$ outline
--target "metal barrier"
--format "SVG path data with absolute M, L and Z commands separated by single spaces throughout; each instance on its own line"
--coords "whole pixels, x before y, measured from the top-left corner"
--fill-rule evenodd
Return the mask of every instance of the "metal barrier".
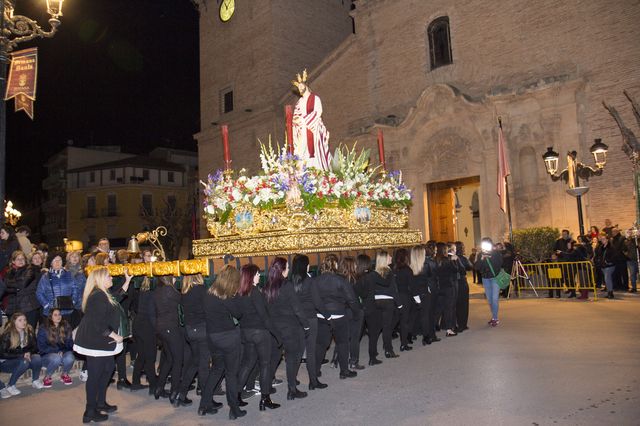
M 535 289 L 536 291 L 541 290 L 561 290 L 566 289 L 579 291 L 584 290 L 593 291 L 595 301 L 597 298 L 597 294 L 593 263 L 589 261 L 581 261 L 579 262 L 560 262 L 538 263 L 514 263 L 512 278 L 512 283 L 516 288 L 519 296 L 521 291 Z

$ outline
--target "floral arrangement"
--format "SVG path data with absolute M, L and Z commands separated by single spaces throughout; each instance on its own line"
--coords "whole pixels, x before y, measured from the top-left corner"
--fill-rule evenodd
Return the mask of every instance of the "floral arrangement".
M 286 146 L 273 148 L 270 140 L 268 145 L 261 144 L 260 156 L 262 173 L 251 177 L 246 176 L 243 168 L 235 179 L 231 172 L 219 170 L 208 176 L 207 182 L 203 182 L 205 199 L 204 208 L 206 216 L 217 219 L 224 224 L 234 209 L 244 206 L 253 206 L 260 209 L 271 209 L 278 205 L 296 205 L 312 213 L 324 208 L 329 203 L 336 204 L 343 208 L 350 208 L 355 202 L 365 202 L 384 207 L 405 207 L 411 205 L 411 193 L 402 181 L 402 174 L 399 170 L 381 174 L 377 168 L 369 169 L 369 150 L 362 150 L 358 155 L 354 147 L 350 150 L 345 147 L 337 147 L 332 163 L 332 171 L 326 171 L 308 167 L 296 156 L 287 152 Z

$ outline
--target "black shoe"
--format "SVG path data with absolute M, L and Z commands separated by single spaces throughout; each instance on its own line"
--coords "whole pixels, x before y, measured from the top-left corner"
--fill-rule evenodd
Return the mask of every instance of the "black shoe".
M 216 409 L 218 410 L 223 407 L 224 404 L 216 401 L 214 400 L 211 401 L 211 406 Z
M 218 411 L 219 410 L 213 407 L 199 407 L 197 413 L 198 411 L 198 415 L 203 416 L 207 415 L 208 414 L 216 414 Z
M 308 387 L 309 387 L 309 390 L 322 389 L 327 388 L 328 386 L 328 385 L 316 380 L 316 382 L 314 383 L 310 383 Z
M 169 392 L 163 389 L 164 388 L 157 387 L 154 392 L 154 396 L 156 400 L 160 399 L 161 398 L 167 398 L 171 396 Z
M 432 339 L 428 337 L 427 338 L 423 338 L 422 341 L 422 345 L 424 346 L 433 344 L 432 343 Z
M 131 387 L 131 383 L 126 379 L 119 379 L 116 384 L 116 386 L 117 390 L 128 389 L 132 388 Z
M 403 351 L 408 351 L 412 350 L 412 347 L 408 345 L 403 345 L 405 346 L 401 346 L 400 349 L 401 353 Z
M 396 352 L 390 351 L 386 351 L 385 353 L 385 357 L 388 358 L 396 358 L 400 356 L 395 353 Z
M 238 417 L 242 417 L 246 415 L 248 413 L 244 410 L 242 410 L 238 408 L 230 408 L 229 414 L 229 418 L 230 420 L 234 420 L 238 418 Z
M 276 392 L 276 388 L 272 386 L 269 391 L 269 394 L 275 394 Z
M 135 383 L 131 384 L 130 388 L 129 388 L 132 392 L 149 388 L 149 386 L 147 385 L 143 385 L 138 383 Z
M 270 397 L 269 395 L 264 395 L 264 393 L 261 397 L 259 404 L 259 411 L 264 411 L 267 409 L 265 408 L 274 409 L 278 408 L 282 405 L 273 402 Z
M 356 362 L 349 363 L 349 369 L 352 370 L 361 370 L 365 369 L 365 367 L 361 365 L 356 361 Z
M 610 291 L 608 292 L 606 297 L 609 299 L 614 299 L 614 296 L 613 291 Z
M 283 383 L 283 380 L 278 378 L 274 378 L 272 382 L 272 385 L 279 385 Z
M 637 289 L 632 289 L 628 291 L 631 293 L 637 293 Z
M 349 370 L 347 370 L 343 372 L 340 372 L 340 376 L 339 374 L 340 379 L 352 378 L 357 376 L 357 372 Z
M 382 361 L 377 359 L 378 358 L 371 358 L 369 362 L 369 366 L 372 366 L 377 365 L 382 363 Z
M 248 399 L 256 395 L 256 393 L 255 391 L 243 390 L 240 394 L 240 398 L 243 399 Z
M 441 341 L 441 338 L 440 338 L 436 336 L 436 337 L 431 338 L 432 343 L 433 342 L 437 342 Z
M 307 397 L 307 393 L 302 391 L 300 391 L 297 389 L 293 390 L 295 391 L 288 391 L 287 396 L 287 400 L 291 400 L 304 398 Z
M 394 331 L 393 333 L 392 331 L 392 339 L 397 339 L 399 337 L 399 333 L 398 333 Z
M 82 421 L 83 423 L 98 422 L 103 422 L 108 420 L 108 415 L 98 412 L 100 411 L 94 410 L 90 410 L 92 411 L 86 411 L 84 412 Z
M 238 398 L 238 406 L 240 407 L 244 407 L 248 405 L 248 403 L 242 400 L 242 399 L 239 395 Z
M 322 360 L 321 364 L 323 365 L 329 363 L 329 360 L 325 358 L 325 359 Z
M 117 411 L 117 405 L 111 405 L 107 403 L 102 404 L 104 405 L 97 405 L 96 407 L 96 411 L 101 411 L 109 413 Z
M 192 404 L 192 400 L 189 399 L 185 396 L 187 395 L 179 394 L 177 396 L 171 403 L 175 408 L 182 406 L 188 406 Z

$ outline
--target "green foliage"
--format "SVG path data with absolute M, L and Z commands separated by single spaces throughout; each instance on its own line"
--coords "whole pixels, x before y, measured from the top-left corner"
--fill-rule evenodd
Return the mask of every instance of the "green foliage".
M 369 164 L 370 149 L 364 149 L 358 154 L 356 151 L 356 142 L 353 146 L 350 150 L 348 147 L 341 145 L 335 151 L 332 163 L 332 169 L 335 174 L 340 177 L 346 178 L 355 176 L 366 171 Z
M 553 251 L 554 244 L 560 234 L 558 228 L 544 227 L 532 227 L 513 231 L 513 243 L 516 250 L 520 255 L 523 262 L 537 263 L 542 262 L 550 258 Z
M 313 194 L 302 192 L 301 197 L 304 202 L 304 207 L 308 212 L 312 214 L 324 208 L 327 202 L 327 197 L 320 198 Z

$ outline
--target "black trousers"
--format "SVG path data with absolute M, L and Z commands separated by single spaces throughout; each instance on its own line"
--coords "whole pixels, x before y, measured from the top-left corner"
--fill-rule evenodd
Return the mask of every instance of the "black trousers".
M 271 384 L 270 366 L 271 348 L 272 337 L 270 332 L 265 329 L 242 329 L 241 332 L 242 339 L 243 353 L 238 375 L 238 389 L 244 388 L 253 369 L 257 361 L 259 366 L 259 373 L 261 393 L 268 394 Z M 251 388 L 255 387 L 252 382 Z
M 336 343 L 336 348 L 341 372 L 346 372 L 348 369 L 349 347 L 349 323 L 346 315 L 341 318 L 330 320 L 318 319 L 318 335 L 316 347 L 316 359 L 321 360 L 323 359 L 330 344 L 332 335 L 334 336 Z M 316 370 L 320 371 L 320 365 Z
M 382 313 L 382 327 L 383 345 L 383 349 L 387 352 L 393 352 L 392 340 L 392 336 L 393 330 L 394 325 L 393 320 L 396 307 L 395 303 L 393 299 L 380 299 L 376 300 L 376 304 Z
M 185 340 L 184 339 L 183 331 L 180 327 L 176 326 L 171 328 L 159 330 L 158 337 L 162 345 L 162 352 L 165 358 L 164 362 L 160 362 L 160 372 L 158 378 L 158 386 L 164 388 L 169 373 L 171 373 L 171 393 L 176 393 L 179 391 L 183 360 Z
M 297 375 L 301 362 L 304 345 L 304 330 L 299 324 L 291 322 L 274 322 L 275 327 L 277 328 L 281 336 L 284 349 L 284 353 L 286 366 L 286 371 L 288 387 L 289 391 L 295 391 Z M 274 378 L 279 359 L 274 362 L 272 358 L 271 363 L 271 371 L 270 378 Z
M 409 343 L 408 340 L 408 335 L 411 330 L 411 311 L 412 299 L 408 294 L 400 293 L 399 296 L 399 305 L 403 307 L 398 310 L 398 316 L 400 328 L 401 345 L 405 346 Z
M 123 349 L 120 353 L 115 356 L 115 362 L 119 380 L 126 380 L 127 376 L 126 355 L 128 347 L 128 343 L 125 339 L 123 342 Z
M 357 313 L 353 313 L 349 308 L 347 312 L 349 335 L 349 361 L 356 364 L 359 360 L 360 346 L 360 342 L 362 334 L 364 319 L 364 312 L 358 309 Z
M 614 289 L 625 291 L 629 290 L 629 280 L 626 262 L 626 259 L 621 262 L 617 262 L 615 265 L 614 276 Z
M 456 302 L 456 320 L 458 329 L 462 329 L 466 328 L 468 324 L 469 308 L 469 288 L 468 284 L 465 280 L 459 282 L 458 292 Z
M 86 384 L 86 411 L 94 411 L 99 406 L 104 406 L 106 402 L 106 393 L 109 382 L 114 370 L 114 356 L 108 356 L 100 357 L 86 356 L 87 364 L 88 378 Z
M 210 408 L 213 398 L 213 392 L 224 377 L 226 381 L 226 395 L 228 406 L 234 409 L 238 409 L 238 399 L 239 389 L 237 380 L 240 363 L 241 343 L 240 330 L 235 329 L 228 331 L 208 334 L 208 343 L 213 362 L 213 367 L 207 379 L 205 388 L 203 389 L 201 397 L 200 408 Z
M 319 363 L 317 356 L 316 358 L 318 331 L 318 317 L 308 318 L 310 329 L 305 335 L 304 341 L 306 354 L 306 367 L 308 374 L 310 384 L 314 384 L 318 382 L 317 376 L 317 372 L 320 368 L 322 358 Z
M 375 358 L 378 354 L 377 349 L 378 339 L 383 327 L 382 322 L 382 310 L 375 305 L 369 306 L 365 309 L 365 318 L 368 334 L 368 350 L 370 359 Z
M 136 384 L 140 384 L 141 373 L 144 371 L 151 389 L 155 389 L 157 383 L 157 379 L 155 365 L 157 354 L 157 350 L 156 333 L 150 321 L 140 316 L 134 319 L 132 330 L 133 336 L 137 345 L 138 355 L 135 360 L 132 378 L 132 383 Z
M 207 380 L 209 373 L 209 368 L 211 355 L 209 349 L 205 323 L 189 326 L 185 325 L 186 337 L 187 342 L 190 349 L 190 355 L 188 361 L 185 357 L 185 362 L 183 368 L 180 390 L 181 395 L 186 395 L 193 380 L 197 372 L 198 380 L 201 390 L 203 389 Z
M 454 310 L 455 302 L 455 293 L 453 287 L 445 287 L 440 289 L 438 295 L 439 302 L 442 308 L 442 329 L 451 329 L 455 328 L 455 314 Z
M 419 322 L 421 331 L 424 338 L 433 338 L 435 335 L 435 329 L 433 321 L 433 299 L 431 293 L 427 293 L 419 295 L 421 303 L 417 307 L 417 321 Z

